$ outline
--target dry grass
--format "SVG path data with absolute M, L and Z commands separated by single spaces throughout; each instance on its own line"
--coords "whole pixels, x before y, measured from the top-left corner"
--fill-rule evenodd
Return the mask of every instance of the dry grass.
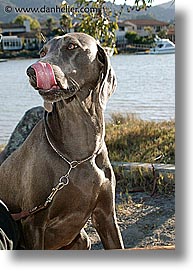
M 175 122 L 173 121 L 154 122 L 150 121 L 146 121 L 139 119 L 132 115 L 123 116 L 119 114 L 113 114 L 112 117 L 111 122 L 107 123 L 106 128 L 106 141 L 111 161 L 141 162 L 155 162 L 154 159 L 160 157 L 157 161 L 159 163 L 166 163 L 175 164 Z
M 120 114 L 113 114 L 112 117 L 111 122 L 107 123 L 106 128 L 106 141 L 109 152 L 110 160 L 112 161 L 129 162 L 156 163 L 175 164 L 175 122 L 171 121 L 155 122 L 142 120 L 131 114 L 124 116 Z M 126 171 L 122 168 L 118 167 L 114 167 L 114 169 L 117 181 L 117 185 L 124 194 L 127 194 L 132 191 L 143 191 L 152 192 L 155 179 L 152 170 L 137 167 L 130 170 L 131 171 Z M 165 194 L 175 193 L 175 176 L 172 174 L 160 174 L 156 176 L 156 193 Z

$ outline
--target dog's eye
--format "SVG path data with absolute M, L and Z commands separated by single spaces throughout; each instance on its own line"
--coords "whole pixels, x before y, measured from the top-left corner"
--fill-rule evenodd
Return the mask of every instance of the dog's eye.
M 72 50 L 78 47 L 78 45 L 71 43 L 69 43 L 67 47 L 67 49 Z
M 40 54 L 40 56 L 41 58 L 45 56 L 46 54 L 46 52 L 45 51 L 41 51 Z

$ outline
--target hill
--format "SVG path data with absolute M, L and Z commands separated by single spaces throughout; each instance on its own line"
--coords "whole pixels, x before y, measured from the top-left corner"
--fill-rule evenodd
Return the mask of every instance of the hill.
M 62 1 L 60 0 L 0 0 L 0 21 L 6 23 L 11 22 L 19 13 L 15 12 L 14 8 L 17 7 L 31 8 L 39 7 L 43 7 L 45 6 L 51 8 L 57 6 L 59 7 Z M 175 7 L 172 3 L 172 0 L 170 2 L 149 8 L 147 11 L 142 11 L 138 12 L 134 11 L 128 12 L 129 6 L 125 6 L 122 13 L 121 18 L 122 20 L 127 19 L 135 19 L 139 18 L 142 19 L 148 18 L 152 18 L 163 21 L 169 22 L 174 20 L 175 14 Z M 40 13 L 26 13 L 31 16 L 38 19 L 40 21 L 44 20 L 51 16 L 56 19 L 60 19 L 60 12 L 52 13 L 44 13 L 38 12 Z M 122 5 L 114 5 L 110 2 L 108 2 L 108 6 L 114 11 L 120 11 Z M 5 7 L 10 6 L 12 9 L 9 13 L 5 12 Z M 75 1 L 73 0 L 68 0 L 69 5 Z
M 172 1 L 159 5 L 155 6 L 153 6 L 145 11 L 132 11 L 128 12 L 128 7 L 130 6 L 124 7 L 122 14 L 121 19 L 125 20 L 126 19 L 156 19 L 162 21 L 169 22 L 173 22 L 175 17 L 175 6 Z M 119 8 L 120 10 L 120 6 L 118 6 Z

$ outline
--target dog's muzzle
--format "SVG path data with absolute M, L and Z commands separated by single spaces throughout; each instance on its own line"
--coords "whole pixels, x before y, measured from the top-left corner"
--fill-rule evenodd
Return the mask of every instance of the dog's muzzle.
M 49 63 L 37 62 L 36 62 L 27 69 L 27 74 L 29 77 L 32 85 L 35 86 L 36 89 L 47 90 L 56 89 L 60 89 L 56 80 L 54 72 L 52 67 Z
M 61 71 L 59 67 L 52 65 L 48 63 L 42 62 L 41 63 L 40 61 L 35 63 L 28 68 L 26 72 L 29 78 L 29 81 L 31 85 L 35 88 L 44 99 L 45 101 L 50 102 L 55 102 L 61 99 L 61 98 L 65 99 L 72 98 L 80 88 L 79 84 L 72 78 L 68 76 Z

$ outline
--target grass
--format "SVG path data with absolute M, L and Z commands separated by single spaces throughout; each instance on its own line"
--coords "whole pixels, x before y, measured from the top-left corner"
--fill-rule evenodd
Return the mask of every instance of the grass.
M 117 192 L 119 189 L 119 192 L 125 194 L 123 195 L 128 194 L 131 192 L 147 192 L 151 194 L 167 194 L 167 195 L 176 193 L 175 192 L 175 174 L 166 172 L 164 173 L 158 172 L 158 170 L 155 174 L 152 169 L 150 169 L 142 167 L 133 167 L 129 170 L 124 169 L 124 167 L 116 167 L 115 165 L 114 170 L 115 174 L 117 183 Z
M 116 113 L 118 114 L 113 114 L 110 122 L 106 124 L 106 141 L 111 161 L 140 162 L 145 162 L 154 163 L 157 157 L 156 163 L 175 164 L 175 121 L 165 121 L 161 122 L 145 121 L 138 118 L 135 115 L 129 114 L 126 116 Z
M 129 162 L 156 163 L 175 164 L 175 123 L 173 120 L 160 122 L 144 121 L 131 114 L 124 116 L 118 113 L 111 116 L 111 121 L 106 124 L 106 141 L 109 152 L 110 161 Z M 123 168 L 119 167 L 114 167 L 114 171 L 116 176 L 118 189 L 125 194 L 135 191 L 144 191 L 152 193 L 156 180 L 156 193 L 163 194 L 175 193 L 175 174 L 157 174 L 155 175 L 151 169 L 146 169 L 138 167 L 133 168 L 129 171 L 127 171 Z

